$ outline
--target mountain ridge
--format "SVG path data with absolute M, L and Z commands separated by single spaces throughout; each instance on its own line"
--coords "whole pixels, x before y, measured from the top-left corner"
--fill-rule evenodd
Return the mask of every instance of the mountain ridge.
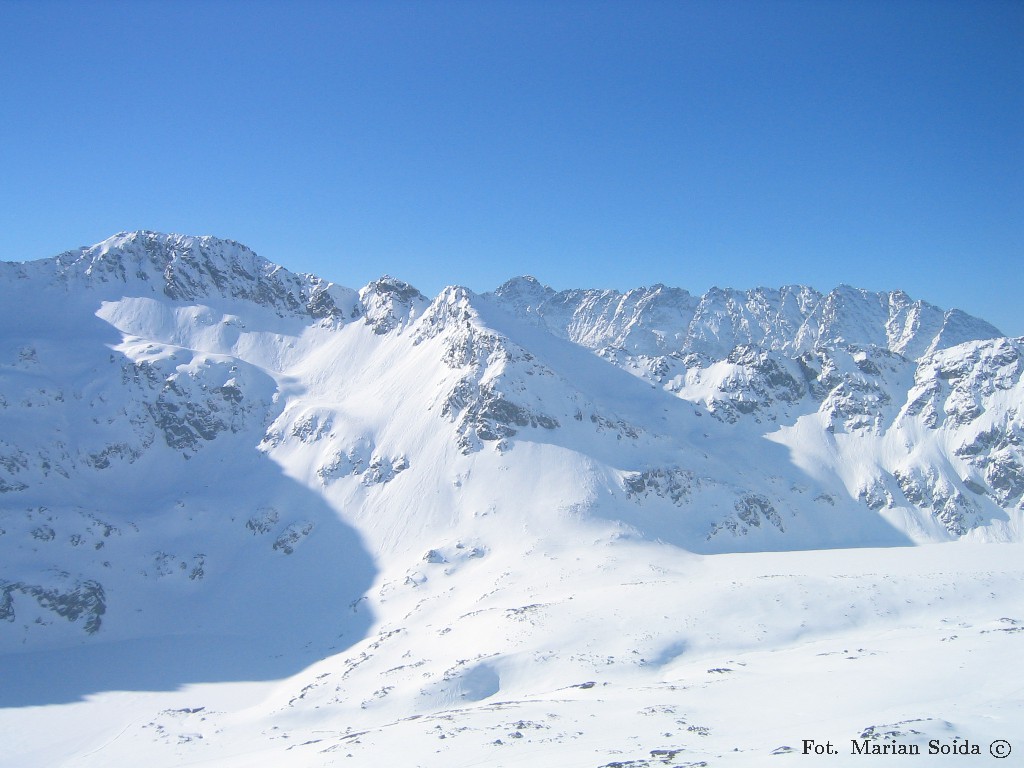
M 317 320 L 339 319 L 355 311 L 358 302 L 355 292 L 311 275 L 294 273 L 257 255 L 254 251 L 239 243 L 210 236 L 171 235 L 147 231 L 119 233 L 95 245 L 66 251 L 56 257 L 25 262 L 2 262 L 7 279 L 43 279 L 68 290 L 85 284 L 99 290 L 122 285 L 161 293 L 171 300 L 184 301 L 215 297 L 246 300 L 273 308 L 281 314 L 307 316 Z
M 592 766 L 578 748 L 625 729 L 601 754 L 608 766 L 627 753 L 649 766 L 715 742 L 719 762 L 734 759 L 721 716 L 714 731 L 690 713 L 698 698 L 734 678 L 763 699 L 757 721 L 783 684 L 772 658 L 862 681 L 848 666 L 910 638 L 899 679 L 931 680 L 960 657 L 919 657 L 921 647 L 977 649 L 972 659 L 1010 660 L 1017 646 L 993 645 L 1016 629 L 1021 577 L 1016 553 L 1024 536 L 1024 339 L 980 338 L 945 347 L 957 334 L 985 336 L 990 325 L 922 307 L 917 327 L 903 298 L 844 290 L 831 299 L 806 289 L 690 295 L 679 289 L 557 292 L 523 278 L 487 294 L 450 286 L 432 298 L 386 275 L 357 291 L 289 272 L 229 241 L 138 233 L 40 262 L 0 265 L 0 673 L 0 721 L 33 718 L 32 733 L 74 711 L 76 741 L 50 762 L 114 762 L 128 754 L 233 764 L 224 751 L 259 744 L 264 764 L 321 765 L 332 754 L 398 754 L 404 746 L 388 734 L 412 734 L 424 764 L 444 766 L 447 753 L 486 763 L 514 743 L 561 751 L 558 764 Z M 988 734 L 984 727 L 919 708 L 915 698 L 898 715 L 933 736 Z M 856 734 L 876 725 L 871 701 L 857 709 Z M 43 763 L 40 746 L 14 753 L 10 764 Z M 776 681 L 763 692 L 746 672 L 754 669 Z M 779 745 L 758 743 L 755 765 Z M 637 732 L 651 743 L 637 752 Z
M 922 300 L 913 300 L 903 291 L 874 292 L 842 285 L 824 294 L 804 285 L 789 285 L 777 289 L 761 287 L 744 290 L 713 288 L 697 298 L 683 289 L 658 285 L 624 292 L 573 289 L 557 293 L 530 277 L 510 279 L 492 293 L 518 314 L 540 318 L 551 330 L 592 348 L 604 346 L 630 346 L 630 351 L 644 354 L 701 352 L 721 356 L 742 342 L 782 350 L 795 356 L 819 343 L 872 343 L 914 357 L 971 340 L 1004 336 L 996 327 L 956 309 L 944 310 Z M 659 339 L 645 344 L 630 337 L 636 325 L 644 329 L 647 311 L 662 321 L 658 331 L 677 340 L 676 346 Z M 721 322 L 728 322 L 731 341 L 721 340 Z M 593 331 L 599 319 L 611 328 Z M 856 328 L 854 321 L 866 316 L 876 327 L 864 321 Z M 919 338 L 922 327 L 933 334 Z
M 799 283 L 775 288 L 761 286 L 747 290 L 713 287 L 699 296 L 660 283 L 623 292 L 607 289 L 570 289 L 558 292 L 528 275 L 510 279 L 493 291 L 478 295 L 496 297 L 515 313 L 546 318 L 553 305 L 576 306 L 574 314 L 590 308 L 592 326 L 595 308 L 619 318 L 629 311 L 632 324 L 649 304 L 691 315 L 689 324 L 699 324 L 712 306 L 723 305 L 734 326 L 771 328 L 771 319 L 781 320 L 791 336 L 814 338 L 813 326 L 824 315 L 835 316 L 846 300 L 862 305 L 873 301 L 890 308 L 885 335 L 891 350 L 902 353 L 911 345 L 909 340 L 928 314 L 940 333 L 923 346 L 924 353 L 975 339 L 1003 337 L 997 328 L 956 308 L 945 310 L 922 300 L 914 300 L 901 290 L 874 292 L 842 284 L 825 294 Z M 211 287 L 223 293 L 230 290 L 233 277 L 246 281 L 288 283 L 282 291 L 277 285 L 270 295 L 258 291 L 247 297 L 258 303 L 270 300 L 284 303 L 291 312 L 303 307 L 317 320 L 341 315 L 343 310 L 328 299 L 330 289 L 343 292 L 349 304 L 357 292 L 313 275 L 292 272 L 262 257 L 239 242 L 214 237 L 165 234 L 145 230 L 119 233 L 93 246 L 82 246 L 48 259 L 1 263 L 21 278 L 29 276 L 25 269 L 43 273 L 53 263 L 57 279 L 66 281 L 76 274 L 97 281 L 164 278 L 163 292 L 171 299 L 194 299 L 209 295 Z M 606 331 L 596 336 L 557 323 L 548 328 L 594 349 L 598 340 L 618 339 L 623 335 Z M 778 345 L 788 351 L 805 351 L 808 340 L 785 343 L 779 333 L 757 337 L 749 332 L 739 342 Z M 686 343 L 669 351 L 686 352 L 709 332 L 705 324 L 682 335 Z M 800 323 L 787 322 L 785 308 L 796 306 Z M 877 331 L 874 339 L 852 337 L 844 340 L 855 343 L 878 343 Z M 386 275 L 381 278 L 420 293 L 402 281 Z M 941 331 L 948 331 L 953 338 L 941 340 Z M 762 305 L 757 313 L 750 311 L 758 302 Z M 349 305 L 349 318 L 357 310 Z M 380 279 L 359 290 L 366 291 Z M 943 319 L 936 325 L 936 314 Z
M 517 486 L 495 482 L 502 472 L 528 483 L 540 460 L 565 468 L 548 490 L 563 486 L 559 516 L 603 521 L 630 536 L 654 538 L 700 553 L 965 539 L 1016 540 L 1024 497 L 1021 414 L 1014 404 L 1023 390 L 1024 340 L 984 338 L 996 330 L 984 322 L 891 292 L 880 294 L 842 286 L 825 295 L 806 287 L 711 291 L 699 297 L 661 285 L 627 292 L 579 290 L 557 292 L 529 277 L 512 279 L 488 294 L 451 286 L 431 300 L 406 282 L 385 275 L 357 291 L 281 268 L 234 241 L 137 231 L 37 262 L 3 265 L 1 413 L 7 438 L 0 440 L 0 500 L 34 521 L 85 486 L 99 490 L 109 481 L 143 495 L 148 473 L 170 489 L 183 461 L 230 461 L 227 451 L 281 467 L 285 476 L 317 495 L 368 542 L 370 552 L 403 551 L 453 521 L 477 539 L 470 507 L 502 508 Z M 244 516 L 258 530 L 274 528 L 278 549 L 291 551 L 313 531 L 312 521 L 258 510 Z M 87 503 L 72 515 L 85 529 L 138 525 L 133 519 L 107 520 Z M 6 581 L 52 604 L 56 582 L 32 584 L 20 578 Z M 101 580 L 94 563 L 64 586 L 73 591 Z M 180 561 L 187 572 L 208 572 L 206 553 L 197 550 Z M 37 541 L 54 527 L 46 520 L 24 531 Z M 71 330 L 80 337 L 72 354 L 59 339 Z M 422 507 L 418 524 L 398 510 Z M 480 461 L 487 481 L 468 481 Z M 94 600 L 93 630 L 104 622 Z

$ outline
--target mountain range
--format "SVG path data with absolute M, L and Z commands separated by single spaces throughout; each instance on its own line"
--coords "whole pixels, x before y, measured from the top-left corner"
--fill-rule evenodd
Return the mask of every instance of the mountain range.
M 52 728 L 75 713 L 68 743 L 44 745 L 36 728 L 11 760 L 82 765 L 207 759 L 217 764 L 355 764 L 362 742 L 409 765 L 516 764 L 561 750 L 558 765 L 694 765 L 765 757 L 770 733 L 732 738 L 661 701 L 667 691 L 730 676 L 770 648 L 797 670 L 795 647 L 828 654 L 839 630 L 906 633 L 948 618 L 935 613 L 944 594 L 969 614 L 973 649 L 1016 631 L 1024 496 L 1024 339 L 1007 338 L 984 320 L 893 292 L 791 286 L 691 293 L 661 285 L 630 290 L 556 290 L 520 276 L 485 294 L 453 285 L 432 298 L 388 275 L 356 290 L 276 266 L 237 242 L 133 231 L 46 260 L 0 264 L 0 671 L 0 722 Z M 868 740 L 993 736 L 971 720 L 901 712 L 884 721 L 842 723 Z M 142 719 L 127 715 L 143 699 L 197 690 L 218 704 L 170 706 Z M 770 747 L 799 758 L 799 733 Z M 451 754 L 461 731 L 488 735 Z M 277 743 L 274 730 L 302 732 L 299 742 Z M 243 691 L 262 686 L 256 711 Z M 1020 701 L 1001 713 L 1019 725 Z M 984 599 L 1006 614 L 978 613 Z

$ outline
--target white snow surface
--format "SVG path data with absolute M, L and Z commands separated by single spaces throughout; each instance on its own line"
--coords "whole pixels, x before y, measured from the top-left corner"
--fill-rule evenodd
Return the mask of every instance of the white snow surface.
M 699 297 L 663 285 L 631 291 L 554 291 L 529 278 L 515 278 L 488 295 L 450 286 L 432 300 L 400 280 L 386 276 L 357 291 L 278 267 L 231 241 L 136 231 L 47 260 L 0 266 L 0 723 L 6 738 L 0 766 L 528 765 L 589 766 L 855 764 L 850 743 L 918 745 L 926 765 L 929 741 L 982 754 L 930 758 L 953 765 L 991 765 L 990 742 L 1003 738 L 1024 754 L 1024 694 L 1014 675 L 1024 626 L 1022 383 L 1024 340 L 1005 338 L 984 321 L 893 293 L 877 294 L 845 287 L 823 295 L 809 288 L 718 290 Z M 838 747 L 836 757 L 801 754 L 810 739 Z

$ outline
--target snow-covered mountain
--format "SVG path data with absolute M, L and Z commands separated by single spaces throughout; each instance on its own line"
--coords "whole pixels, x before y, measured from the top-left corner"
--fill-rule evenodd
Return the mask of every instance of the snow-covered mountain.
M 825 295 L 803 286 L 712 291 L 700 297 L 664 285 L 630 291 L 553 290 L 523 276 L 486 295 L 451 286 L 432 300 L 401 280 L 385 276 L 357 291 L 275 266 L 234 241 L 136 231 L 42 261 L 0 264 L 0 669 L 7 681 L 0 706 L 59 705 L 110 690 L 174 691 L 190 684 L 296 678 L 271 692 L 260 717 L 319 723 L 315 710 L 376 718 L 429 717 L 444 731 L 463 703 L 584 696 L 588 690 L 729 649 L 750 648 L 750 632 L 769 644 L 823 638 L 847 622 L 828 601 L 855 599 L 847 588 L 798 574 L 784 611 L 757 607 L 728 631 L 693 624 L 712 597 L 677 594 L 681 585 L 731 578 L 712 554 L 833 550 L 942 542 L 1021 542 L 1024 498 L 1023 339 L 1006 338 L 982 320 L 907 297 L 840 287 Z M 887 596 L 869 612 L 879 626 L 894 626 L 935 597 L 934 578 L 908 575 L 894 585 L 868 580 Z M 134 747 L 168 738 L 170 723 L 191 718 L 187 708 L 133 729 Z M 1015 594 L 1017 571 L 963 588 L 963 597 Z M 503 739 L 537 741 L 551 723 L 508 724 Z M 740 606 L 756 606 L 770 593 L 749 573 Z M 217 727 L 253 738 L 234 714 L 220 714 Z M 107 738 L 86 731 L 60 760 Z M 983 571 L 984 554 L 971 554 L 965 572 Z M 642 759 L 683 765 L 666 751 Z M 628 597 L 629 583 L 644 584 L 643 600 Z
M 936 524 L 952 535 L 1016 540 L 1024 485 L 1024 467 L 1021 462 L 1021 340 L 1004 338 L 993 326 L 957 310 L 945 311 L 900 292 L 874 293 L 842 286 L 825 295 L 801 286 L 740 292 L 713 289 L 700 298 L 662 286 L 619 294 L 612 291 L 565 291 L 557 294 L 531 278 L 517 278 L 501 286 L 493 296 L 514 315 L 585 347 L 661 389 L 704 408 L 711 417 L 789 447 L 793 464 L 827 485 L 824 496 L 859 499 L 915 540 L 946 536 Z M 787 498 L 785 506 L 802 506 Z

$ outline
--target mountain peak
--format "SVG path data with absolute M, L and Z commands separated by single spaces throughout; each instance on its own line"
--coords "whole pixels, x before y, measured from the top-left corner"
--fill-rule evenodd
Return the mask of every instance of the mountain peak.
M 236 241 L 209 236 L 195 236 L 141 230 L 119 233 L 97 244 L 67 251 L 54 258 L 22 265 L 22 271 L 49 273 L 50 280 L 68 290 L 75 286 L 85 286 L 116 298 L 121 296 L 128 287 L 145 295 L 157 292 L 174 301 L 189 302 L 219 298 L 251 302 L 272 310 L 280 316 L 304 316 L 319 320 L 337 320 L 351 316 L 358 300 L 353 291 L 334 285 L 315 276 L 296 274 L 259 256 L 251 249 Z
M 555 295 L 557 294 L 553 289 L 543 284 L 533 276 L 525 275 L 511 278 L 496 289 L 492 294 L 502 302 L 509 305 L 521 313 L 527 313 Z
M 365 295 L 376 294 L 392 296 L 397 300 L 406 302 L 419 299 L 426 301 L 426 297 L 417 289 L 409 283 L 385 274 L 376 280 L 369 283 L 359 292 L 361 297 Z
M 408 283 L 386 274 L 364 286 L 359 292 L 359 299 L 365 309 L 365 321 L 378 334 L 384 334 L 392 330 L 406 327 L 422 314 L 430 302 L 420 291 Z
M 909 645 L 936 649 L 897 682 L 947 688 L 950 653 L 974 650 L 990 669 L 1010 667 L 1023 577 L 1018 550 L 977 544 L 1024 539 L 1024 338 L 952 342 L 981 333 L 980 321 L 894 294 L 840 288 L 827 296 L 803 287 L 716 290 L 700 296 L 660 285 L 630 290 L 553 290 L 530 277 L 514 278 L 489 296 L 450 286 L 430 301 L 406 282 L 385 275 L 356 292 L 288 271 L 229 241 L 139 231 L 45 261 L 0 267 L 0 723 L 30 730 L 3 764 L 219 763 L 242 753 L 251 765 L 312 765 L 351 753 L 356 763 L 477 764 L 572 763 L 584 746 L 594 765 L 663 765 L 676 755 L 737 754 L 746 765 L 783 750 L 778 732 L 744 742 L 721 732 L 737 713 L 705 707 L 707 686 L 730 686 L 728 698 L 774 707 L 769 654 L 778 648 L 788 660 L 772 683 L 803 667 L 831 680 L 836 670 L 906 658 Z M 972 720 L 923 719 L 913 690 L 902 704 L 921 738 L 988 737 Z M 832 729 L 837 733 L 906 733 L 906 726 L 879 721 L 870 696 Z M 966 546 L 908 551 L 905 544 L 955 540 Z M 864 674 L 853 669 L 842 682 L 854 688 Z
M 492 294 L 499 304 L 522 318 L 532 317 L 557 335 L 596 350 L 611 346 L 646 355 L 660 355 L 697 353 L 724 359 L 737 345 L 758 345 L 795 355 L 813 348 L 816 344 L 838 342 L 878 346 L 914 359 L 933 351 L 967 341 L 1002 337 L 1001 332 L 989 323 L 957 310 L 945 311 L 926 302 L 914 300 L 902 291 L 876 292 L 843 284 L 824 294 L 804 285 L 789 285 L 778 288 L 761 287 L 743 290 L 714 286 L 700 296 L 662 284 L 626 291 L 575 290 L 556 292 L 527 276 L 508 280 Z

